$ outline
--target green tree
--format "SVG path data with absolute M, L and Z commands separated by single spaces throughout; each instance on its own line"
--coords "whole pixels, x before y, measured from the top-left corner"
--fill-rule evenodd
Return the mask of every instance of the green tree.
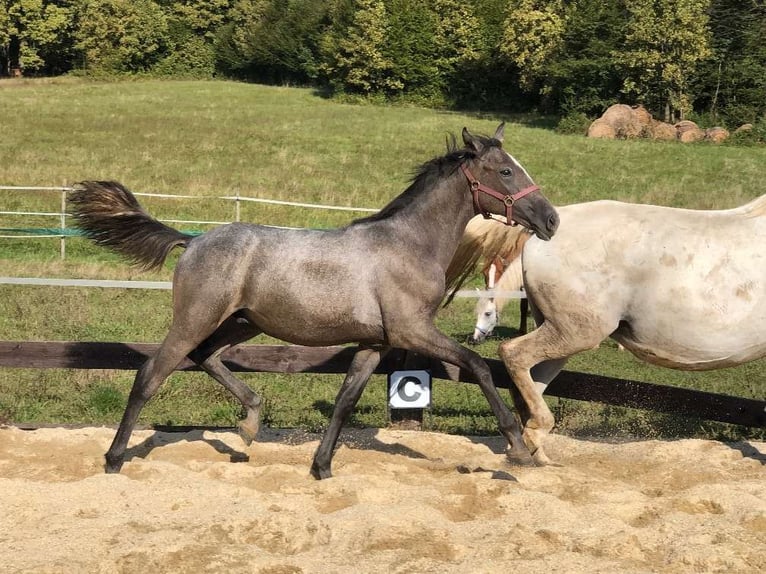
M 22 69 L 25 73 L 43 71 L 46 66 L 45 53 L 59 45 L 62 37 L 66 32 L 71 21 L 72 11 L 69 1 L 49 2 L 42 0 L 0 0 L 0 58 L 3 62 L 0 66 L 0 74 L 6 75 L 14 68 Z
M 229 60 L 237 65 L 228 67 L 238 75 L 269 83 L 297 83 L 304 84 L 312 82 L 318 75 L 318 64 L 319 43 L 328 10 L 327 2 L 312 0 L 274 0 L 261 2 L 249 0 L 237 3 L 237 12 L 230 25 L 220 38 L 219 53 L 223 61 Z
M 228 18 L 232 0 L 173 0 L 169 2 L 165 0 L 159 4 L 168 4 L 168 12 L 170 16 L 179 21 L 199 35 L 212 39 L 216 30 L 226 23 Z
M 403 87 L 402 82 L 393 75 L 394 63 L 385 55 L 385 47 L 387 39 L 388 17 L 384 0 L 352 0 L 348 2 L 338 2 L 332 9 L 332 14 L 337 16 L 336 23 L 323 34 L 321 41 L 322 62 L 320 70 L 329 85 L 336 91 L 366 95 L 399 92 Z
M 624 37 L 624 6 L 622 0 L 576 0 L 565 7 L 565 17 L 566 25 L 562 35 L 562 43 L 556 57 L 545 65 L 543 72 L 549 91 L 546 95 L 547 110 L 567 114 L 577 112 L 598 116 L 607 107 L 619 100 L 622 83 L 622 76 L 619 62 L 615 54 L 622 44 Z
M 214 42 L 217 30 L 227 22 L 231 0 L 156 0 L 165 12 L 168 25 L 166 55 L 152 67 L 152 72 L 159 75 L 208 78 L 215 74 L 215 59 Z
M 545 93 L 551 89 L 544 80 L 544 70 L 562 46 L 565 27 L 564 9 L 562 0 L 512 0 L 508 6 L 500 48 L 500 52 L 508 58 L 520 71 L 520 79 L 529 88 L 541 83 L 541 91 Z
M 711 56 L 708 17 L 710 0 L 625 0 L 628 16 L 624 48 L 615 54 L 623 64 L 626 75 L 623 90 L 629 96 L 648 103 L 651 109 L 664 109 L 665 121 L 673 121 L 691 111 L 693 103 L 689 88 L 689 82 L 699 64 Z
M 382 52 L 385 58 L 391 62 L 391 71 L 395 82 L 401 85 L 401 91 L 409 95 L 424 98 L 428 101 L 441 101 L 442 79 L 437 63 L 437 32 L 438 18 L 428 5 L 420 0 L 388 0 L 386 7 L 388 16 Z
M 733 126 L 745 123 L 754 123 L 766 114 L 766 2 L 755 0 L 712 0 L 710 12 L 711 48 L 713 56 L 703 63 L 693 81 L 693 88 L 700 109 L 710 113 L 714 122 L 723 122 Z
M 254 43 L 262 26 L 264 17 L 269 5 L 269 0 L 234 0 L 228 14 L 229 22 L 221 27 L 216 34 L 215 45 L 216 65 L 224 74 L 239 77 L 248 77 L 250 64 L 254 57 Z
M 483 38 L 481 32 L 481 23 L 475 14 L 472 5 L 461 0 L 435 0 L 433 6 L 437 19 L 435 34 L 435 63 L 440 75 L 443 93 L 450 99 L 454 99 L 454 94 L 461 91 L 464 87 L 461 72 L 477 65 L 489 46 Z
M 77 45 L 83 56 L 85 68 L 89 70 L 98 70 L 113 73 L 132 73 L 150 70 L 167 52 L 168 40 L 168 30 L 167 17 L 159 5 L 151 0 L 86 0 L 79 16 L 79 27 L 76 33 Z

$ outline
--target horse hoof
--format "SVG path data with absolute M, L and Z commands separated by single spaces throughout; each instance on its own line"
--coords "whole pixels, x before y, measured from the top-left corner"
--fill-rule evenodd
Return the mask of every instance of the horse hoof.
M 514 449 L 508 448 L 506 452 L 506 458 L 511 465 L 529 467 L 535 466 L 535 462 L 532 456 L 527 449 Z
M 106 462 L 104 468 L 106 474 L 115 474 L 119 473 L 123 464 L 123 460 L 112 460 L 108 457 L 106 457 Z
M 259 429 L 244 423 L 239 423 L 238 427 L 238 431 L 241 438 L 246 446 L 250 446 L 255 439 Z
M 315 462 L 311 467 L 310 472 L 313 477 L 317 480 L 321 480 L 333 477 L 332 474 L 330 468 L 322 469 L 321 470 Z
M 540 449 L 539 449 L 531 455 L 535 466 L 541 467 L 548 466 L 562 466 L 559 464 L 555 463 Z

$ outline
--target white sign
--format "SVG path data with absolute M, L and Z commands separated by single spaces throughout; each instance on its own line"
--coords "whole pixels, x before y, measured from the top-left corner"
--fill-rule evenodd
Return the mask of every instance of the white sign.
M 429 371 L 417 370 L 411 370 L 407 371 L 398 371 L 392 372 L 389 376 L 389 383 L 388 387 L 389 399 L 389 405 L 392 409 L 415 408 L 426 408 L 430 407 L 431 401 L 431 377 Z

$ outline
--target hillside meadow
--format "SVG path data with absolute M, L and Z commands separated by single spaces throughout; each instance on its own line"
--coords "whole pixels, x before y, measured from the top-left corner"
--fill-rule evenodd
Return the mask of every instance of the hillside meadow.
M 405 189 L 415 167 L 445 151 L 445 137 L 467 126 L 471 131 L 492 134 L 500 121 L 507 121 L 505 146 L 526 168 L 552 202 L 559 205 L 605 198 L 703 209 L 734 207 L 766 192 L 766 148 L 634 141 L 605 141 L 555 133 L 544 118 L 344 104 L 323 99 L 310 90 L 216 81 L 132 81 L 109 83 L 57 78 L 56 80 L 0 80 L 0 105 L 5 112 L 0 132 L 0 186 L 60 186 L 86 179 L 116 179 L 134 191 L 199 196 L 199 200 L 140 199 L 148 212 L 163 219 L 231 221 L 234 204 L 215 198 L 232 195 L 338 206 L 379 208 Z M 161 341 L 170 320 L 170 293 L 166 291 L 0 286 L 0 340 Z M 125 372 L 4 369 L 0 371 L 0 421 L 70 422 L 114 424 L 119 420 L 134 374 Z M 170 280 L 174 257 L 159 272 L 140 273 L 106 251 L 77 238 L 66 240 L 67 258 L 60 260 L 58 239 L 0 239 L 0 276 Z M 640 411 L 550 399 L 562 433 L 586 435 L 720 437 L 764 437 L 764 432 Z M 762 399 L 766 365 L 762 360 L 739 368 L 703 373 L 685 373 L 647 366 L 607 341 L 598 349 L 574 357 L 566 368 Z M 341 376 L 251 374 L 242 377 L 265 396 L 265 423 L 274 427 L 298 427 L 316 431 L 326 424 Z M 168 382 L 143 412 L 142 423 L 234 425 L 239 407 L 216 383 L 201 374 L 176 374 Z M 433 407 L 426 416 L 427 429 L 454 433 L 493 434 L 496 426 L 483 397 L 473 386 L 436 381 Z M 241 220 L 267 224 L 324 228 L 342 225 L 364 213 L 242 203 Z M 0 191 L 0 211 L 56 212 L 61 204 L 59 193 Z M 386 421 L 384 377 L 376 377 L 363 395 L 351 424 L 382 427 Z M 463 342 L 473 328 L 473 300 L 460 299 L 440 313 L 439 324 L 450 335 Z M 0 228 L 59 227 L 56 217 L 0 215 Z M 513 310 L 504 316 L 500 336 L 513 336 L 518 321 Z M 498 338 L 477 347 L 484 356 L 495 356 Z M 203 230 L 209 227 L 198 223 L 186 229 Z M 263 336 L 252 342 L 274 342 Z

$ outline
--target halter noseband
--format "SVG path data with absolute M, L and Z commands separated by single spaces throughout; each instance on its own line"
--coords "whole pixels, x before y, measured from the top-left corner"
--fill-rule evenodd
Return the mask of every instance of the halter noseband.
M 460 168 L 468 180 L 473 197 L 473 201 L 475 214 L 480 214 L 486 219 L 491 219 L 492 215 L 489 211 L 482 209 L 479 200 L 479 193 L 481 192 L 491 196 L 503 202 L 506 212 L 506 225 L 516 226 L 516 222 L 512 218 L 512 205 L 519 199 L 533 192 L 541 190 L 538 185 L 532 185 L 522 189 L 514 194 L 504 194 L 482 184 L 474 177 L 465 164 L 461 164 Z

